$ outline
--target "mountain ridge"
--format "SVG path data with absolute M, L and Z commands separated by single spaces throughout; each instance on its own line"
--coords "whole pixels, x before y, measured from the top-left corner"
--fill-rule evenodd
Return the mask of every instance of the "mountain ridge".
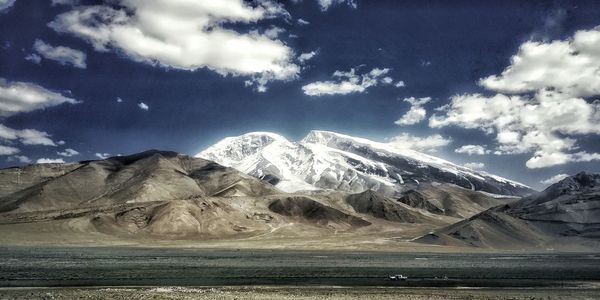
M 372 189 L 389 196 L 397 196 L 423 182 L 438 182 L 455 184 L 465 188 L 483 191 L 495 194 L 524 196 L 535 192 L 530 188 L 523 184 L 484 172 L 479 172 L 418 151 L 394 147 L 390 144 L 378 142 L 328 131 L 312 130 L 301 141 L 293 142 L 278 134 L 266 132 L 251 132 L 238 136 L 225 138 L 197 154 L 195 156 L 215 161 L 260 178 L 268 177 L 278 188 L 287 192 L 324 189 L 341 190 L 354 193 Z
M 266 181 L 212 161 L 168 151 L 151 150 L 135 154 L 69 164 L 41 164 L 0 170 L 0 243 L 13 244 L 23 240 L 23 235 L 28 235 L 28 241 L 46 240 L 48 244 L 56 244 L 52 237 L 59 237 L 61 242 L 89 241 L 91 236 L 102 242 L 152 243 L 179 240 L 188 242 L 227 241 L 231 243 L 249 243 L 261 248 L 263 242 L 275 247 L 286 245 L 312 245 L 318 249 L 326 239 L 330 245 L 392 249 L 396 247 L 424 247 L 428 244 L 498 249 L 519 247 L 540 249 L 544 247 L 566 248 L 561 243 L 578 247 L 600 248 L 600 219 L 600 175 L 581 173 L 557 183 L 542 193 L 519 199 L 512 197 L 499 197 L 461 187 L 452 183 L 422 182 L 398 197 L 386 195 L 371 189 L 356 193 L 339 190 L 314 190 L 305 192 L 285 193 Z M 333 153 L 343 153 L 343 159 L 359 155 L 332 148 Z M 326 146 L 315 144 L 317 148 Z
M 560 246 L 561 243 L 584 244 L 600 245 L 600 177 L 599 173 L 580 172 L 551 185 L 539 194 L 523 198 L 517 201 L 489 209 L 457 223 L 438 230 L 417 239 L 420 242 L 430 244 L 453 245 L 464 245 L 488 248 L 536 248 Z

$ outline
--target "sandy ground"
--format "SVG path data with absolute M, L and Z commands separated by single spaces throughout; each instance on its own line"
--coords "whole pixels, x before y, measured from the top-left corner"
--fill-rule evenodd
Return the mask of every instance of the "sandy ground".
M 147 288 L 73 288 L 51 289 L 0 289 L 0 299 L 125 299 L 129 300 L 142 299 L 212 299 L 216 300 L 233 299 L 258 299 L 265 300 L 269 299 L 278 300 L 294 299 L 319 300 L 350 299 L 409 299 L 413 300 L 428 299 L 467 299 L 474 300 L 485 299 L 489 300 L 496 299 L 525 299 L 529 300 L 538 299 L 600 299 L 600 290 L 596 289 L 517 289 L 413 289 L 387 288 L 347 288 L 325 287 L 217 287 L 211 288 L 149 287 Z
M 110 235 L 99 232 L 94 229 L 87 218 L 75 218 L 40 222 L 0 225 L 0 246 L 49 247 L 130 247 L 187 248 L 210 249 L 273 249 L 296 250 L 320 250 L 416 252 L 453 252 L 463 253 L 492 252 L 496 253 L 506 251 L 501 249 L 494 249 L 470 247 L 442 246 L 412 242 L 415 237 L 420 236 L 434 229 L 434 227 L 423 228 L 422 224 L 400 224 L 393 230 L 381 230 L 375 232 L 371 230 L 344 232 L 331 232 L 322 230 L 308 231 L 304 230 L 299 232 L 295 230 L 293 225 L 278 227 L 268 232 L 251 236 L 233 238 L 211 239 L 189 237 L 176 239 L 163 239 L 133 235 Z M 544 252 L 548 249 L 540 249 L 538 251 Z
M 128 236 L 109 235 L 99 232 L 92 228 L 88 219 L 84 218 L 71 219 L 29 223 L 13 224 L 5 224 L 0 226 L 0 245 L 44 247 L 45 246 L 114 246 L 147 247 L 200 248 L 233 249 L 296 249 L 319 250 L 342 250 L 399 251 L 418 252 L 422 251 L 461 252 L 473 252 L 486 251 L 483 249 L 446 247 L 408 242 L 415 237 L 424 233 L 422 228 L 418 225 L 404 224 L 394 231 L 366 232 L 326 232 L 322 231 L 308 232 L 304 231 L 300 233 L 293 231 L 293 226 L 281 227 L 266 233 L 257 235 L 232 239 L 196 239 L 192 238 L 170 239 L 162 239 L 142 237 L 134 235 Z

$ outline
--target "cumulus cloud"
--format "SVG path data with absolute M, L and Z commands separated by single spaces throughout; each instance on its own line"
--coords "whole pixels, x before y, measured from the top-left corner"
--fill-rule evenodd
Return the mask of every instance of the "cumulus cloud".
M 419 151 L 423 151 L 434 152 L 439 148 L 444 147 L 448 145 L 452 142 L 452 139 L 444 137 L 438 134 L 430 136 L 424 137 L 413 136 L 406 133 L 401 134 L 401 135 L 391 138 L 389 144 L 394 147 L 402 149 L 411 149 Z
M 569 176 L 568 174 L 558 174 L 544 180 L 542 180 L 539 182 L 546 185 L 550 185 L 560 181 Z
M 311 59 L 315 56 L 317 55 L 317 51 L 310 51 L 312 52 L 304 53 L 300 54 L 298 57 L 298 61 L 302 64 L 303 64 L 307 61 Z
M 405 98 L 403 101 L 410 103 L 411 107 L 408 112 L 403 115 L 399 120 L 395 121 L 395 124 L 400 125 L 411 125 L 416 124 L 420 122 L 425 119 L 427 112 L 423 105 L 431 101 L 430 97 L 419 98 L 411 97 L 409 98 Z
M 394 84 L 395 87 L 400 88 L 401 88 L 406 86 L 404 81 L 401 80 Z
M 411 107 L 408 112 L 399 119 L 400 120 L 395 121 L 395 124 L 400 125 L 411 125 L 416 124 L 420 122 L 425 119 L 426 115 L 426 109 L 420 106 L 411 106 Z
M 468 162 L 470 163 L 465 163 L 464 166 L 471 169 L 481 169 L 485 168 L 485 164 L 480 162 Z
M 18 130 L 10 128 L 0 123 L 0 139 L 5 140 L 14 141 L 18 141 L 25 145 L 35 145 L 56 146 L 56 144 L 50 139 L 50 135 L 46 132 L 40 131 L 33 129 L 26 129 Z
M 20 152 L 20 150 L 18 148 L 7 146 L 0 145 L 0 155 L 4 156 L 7 155 L 12 155 Z
M 554 91 L 541 91 L 533 97 L 516 95 L 510 96 L 499 94 L 491 97 L 487 97 L 480 94 L 471 94 L 459 95 L 452 98 L 450 105 L 444 108 L 445 115 L 441 116 L 434 115 L 430 119 L 429 125 L 434 128 L 452 125 L 468 128 L 475 128 L 480 129 L 489 134 L 495 134 L 497 145 L 496 154 L 511 154 L 534 153 L 533 157 L 527 161 L 526 166 L 530 168 L 538 168 L 562 164 L 569 162 L 599 160 L 600 154 L 583 152 L 571 152 L 578 149 L 575 138 L 582 134 L 600 134 L 600 102 L 589 103 L 585 100 L 580 98 L 565 98 L 564 94 Z
M 0 13 L 5 10 L 13 6 L 16 1 L 17 0 L 0 0 Z
M 536 92 L 542 89 L 553 89 L 558 90 L 570 97 L 588 97 L 600 94 L 600 78 L 597 73 L 600 68 L 600 27 L 595 29 L 577 31 L 572 38 L 565 40 L 557 40 L 550 42 L 542 42 L 530 41 L 521 45 L 516 55 L 511 58 L 511 64 L 499 75 L 494 75 L 481 79 L 480 84 L 488 89 L 504 93 L 513 93 Z
M 63 65 L 70 65 L 74 67 L 84 69 L 87 67 L 86 62 L 86 54 L 78 50 L 63 46 L 53 46 L 46 43 L 39 39 L 34 42 L 33 50 L 46 59 L 55 61 Z M 28 57 L 33 61 L 38 63 L 42 60 L 35 57 L 31 55 L 25 58 L 27 59 Z
M 571 162 L 588 162 L 598 160 L 600 160 L 600 153 L 589 153 L 585 151 L 581 151 L 573 153 L 551 152 L 537 151 L 532 158 L 527 161 L 526 165 L 530 168 L 540 168 L 564 164 Z
M 284 43 L 257 32 L 242 33 L 223 25 L 226 24 L 254 24 L 263 20 L 281 17 L 289 19 L 289 14 L 282 5 L 270 0 L 257 1 L 252 5 L 242 0 L 199 1 L 189 0 L 174 1 L 170 0 L 120 0 L 121 9 L 103 5 L 77 7 L 70 11 L 59 15 L 49 24 L 54 30 L 71 34 L 90 42 L 97 51 L 118 51 L 137 61 L 166 67 L 193 71 L 204 68 L 214 71 L 222 75 L 247 76 L 258 87 L 263 87 L 272 80 L 290 80 L 296 78 L 301 68 L 293 63 L 294 51 Z
M 312 96 L 335 95 L 344 95 L 352 93 L 363 93 L 369 88 L 382 83 L 383 77 L 391 70 L 387 68 L 373 68 L 370 72 L 358 75 L 353 67 L 350 71 L 335 71 L 332 76 L 336 81 L 319 81 L 308 84 L 302 87 L 303 92 L 307 95 Z
M 61 158 L 54 159 L 50 158 L 41 158 L 37 160 L 36 163 L 41 164 L 59 163 L 65 163 L 65 161 Z
M 317 0 L 320 7 L 322 11 L 324 11 L 328 10 L 331 6 L 341 4 L 346 4 L 351 7 L 353 8 L 357 8 L 357 5 L 356 0 Z
M 108 153 L 95 153 L 95 156 L 100 159 L 106 159 L 110 157 L 110 154 Z
M 138 103 L 138 106 L 140 109 L 148 111 L 149 110 L 149 106 L 143 102 L 139 102 L 141 103 Z
M 479 145 L 464 145 L 454 150 L 457 153 L 472 155 L 484 155 L 490 153 L 490 150 L 485 150 L 487 149 L 483 146 Z
M 70 157 L 75 156 L 80 154 L 79 152 L 73 149 L 69 148 L 68 148 L 61 152 L 57 152 L 58 155 L 66 157 Z
M 528 168 L 541 168 L 573 162 L 585 162 L 600 159 L 600 153 L 590 153 L 580 150 L 577 141 L 583 135 L 600 135 L 600 100 L 587 100 L 592 97 L 600 95 L 600 77 L 597 70 L 600 69 L 600 31 L 596 29 L 579 31 L 570 39 L 543 43 L 530 41 L 523 44 L 516 55 L 511 59 L 511 65 L 500 74 L 481 79 L 480 83 L 483 87 L 500 93 L 490 96 L 479 94 L 457 95 L 451 98 L 451 103 L 438 109 L 444 114 L 431 116 L 429 124 L 431 127 L 456 126 L 483 130 L 487 134 L 494 135 L 497 145 L 494 154 L 515 154 L 532 153 L 532 157 L 525 163 Z
M 122 103 L 123 101 L 123 99 L 119 97 L 117 97 L 116 102 L 118 103 Z
M 8 82 L 0 77 L 0 117 L 6 117 L 23 112 L 29 112 L 35 110 L 58 105 L 65 103 L 75 104 L 80 102 L 77 100 L 63 96 L 62 94 L 50 91 L 36 84 L 23 82 Z

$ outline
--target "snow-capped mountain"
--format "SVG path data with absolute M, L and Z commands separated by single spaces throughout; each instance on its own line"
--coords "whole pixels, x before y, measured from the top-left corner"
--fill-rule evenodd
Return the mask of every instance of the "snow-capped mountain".
M 495 194 L 512 195 L 525 195 L 533 192 L 530 188 L 517 182 L 457 165 L 445 160 L 409 149 L 400 149 L 388 144 L 326 131 L 311 131 L 305 138 L 298 142 L 292 142 L 277 134 L 266 132 L 254 132 L 235 137 L 228 137 L 196 155 L 239 170 L 248 174 L 270 181 L 283 191 L 292 192 L 302 190 L 333 189 L 355 193 L 371 189 L 387 195 L 396 195 L 406 190 L 414 188 L 421 183 L 441 182 L 454 184 L 467 188 Z

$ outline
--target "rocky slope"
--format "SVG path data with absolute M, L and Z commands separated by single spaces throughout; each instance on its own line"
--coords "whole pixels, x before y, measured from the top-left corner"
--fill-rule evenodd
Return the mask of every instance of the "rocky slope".
M 277 134 L 265 132 L 250 133 L 236 137 L 228 137 L 196 155 L 237 169 L 243 172 L 269 181 L 283 191 L 292 192 L 303 190 L 328 189 L 357 193 L 370 189 L 388 196 L 399 196 L 404 191 L 416 188 L 419 184 L 436 182 L 453 184 L 468 189 L 504 195 L 516 195 L 520 196 L 529 194 L 534 191 L 522 184 L 503 178 L 482 172 L 478 172 L 429 155 L 406 149 L 399 149 L 388 144 L 326 131 L 311 131 L 305 138 L 298 142 L 292 142 Z
M 411 207 L 371 191 L 355 195 L 337 192 L 331 195 L 317 192 L 288 194 L 281 191 L 268 182 L 207 160 L 171 152 L 152 150 L 132 155 L 68 164 L 43 164 L 0 170 L 0 225 L 38 223 L 42 225 L 62 220 L 66 221 L 59 230 L 72 230 L 103 233 L 112 236 L 148 239 L 178 239 L 182 238 L 207 239 L 240 238 L 275 233 L 284 229 L 289 234 L 296 236 L 316 233 L 329 234 L 359 230 L 368 231 L 400 231 L 405 224 L 425 224 L 438 226 L 452 222 L 454 218 L 432 217 L 426 211 Z
M 600 240 L 600 174 L 582 172 L 552 185 L 538 195 L 527 197 L 515 202 L 490 209 L 465 220 L 421 237 L 418 242 L 448 245 L 467 245 L 480 247 L 517 249 L 524 248 L 558 248 L 586 246 L 598 247 Z
M 426 223 L 432 220 L 420 211 L 409 206 L 384 196 L 372 190 L 368 190 L 364 192 L 347 196 L 345 200 L 356 212 L 363 214 L 368 214 L 372 216 L 394 222 L 409 223 Z
M 285 193 L 268 182 L 211 161 L 171 152 L 153 150 L 137 154 L 69 164 L 43 164 L 0 170 L 0 243 L 26 239 L 31 244 L 40 239 L 54 241 L 59 244 L 80 240 L 93 244 L 103 240 L 162 242 L 172 240 L 201 241 L 270 241 L 278 248 L 280 241 L 293 241 L 304 244 L 324 238 L 336 240 L 328 245 L 344 243 L 353 247 L 368 244 L 374 248 L 412 242 L 417 236 L 418 245 L 426 244 L 485 247 L 494 249 L 509 248 L 551 248 L 565 245 L 597 247 L 600 236 L 600 175 L 583 173 L 567 178 L 535 196 L 523 198 L 504 198 L 446 183 L 423 182 L 393 197 L 370 189 L 358 193 L 324 190 Z
M 224 194 L 236 194 L 248 196 L 254 196 L 280 193 L 277 189 L 263 181 L 209 161 L 178 154 L 174 152 L 152 150 L 133 155 L 116 157 L 102 160 L 61 165 L 57 164 L 47 164 L 2 170 L 0 174 L 0 182 L 14 181 L 14 173 L 18 171 L 20 184 L 8 184 L 9 188 L 2 191 L 0 199 L 0 212 L 24 212 L 55 209 L 69 209 L 85 206 L 100 206 L 130 203 L 203 197 Z
M 425 210 L 431 213 L 451 216 L 462 219 L 470 217 L 476 214 L 493 207 L 513 202 L 519 199 L 518 197 L 510 197 L 495 195 L 491 196 L 483 193 L 466 189 L 450 184 L 435 184 L 420 184 L 417 189 L 405 191 L 398 199 L 398 201 L 407 205 Z

